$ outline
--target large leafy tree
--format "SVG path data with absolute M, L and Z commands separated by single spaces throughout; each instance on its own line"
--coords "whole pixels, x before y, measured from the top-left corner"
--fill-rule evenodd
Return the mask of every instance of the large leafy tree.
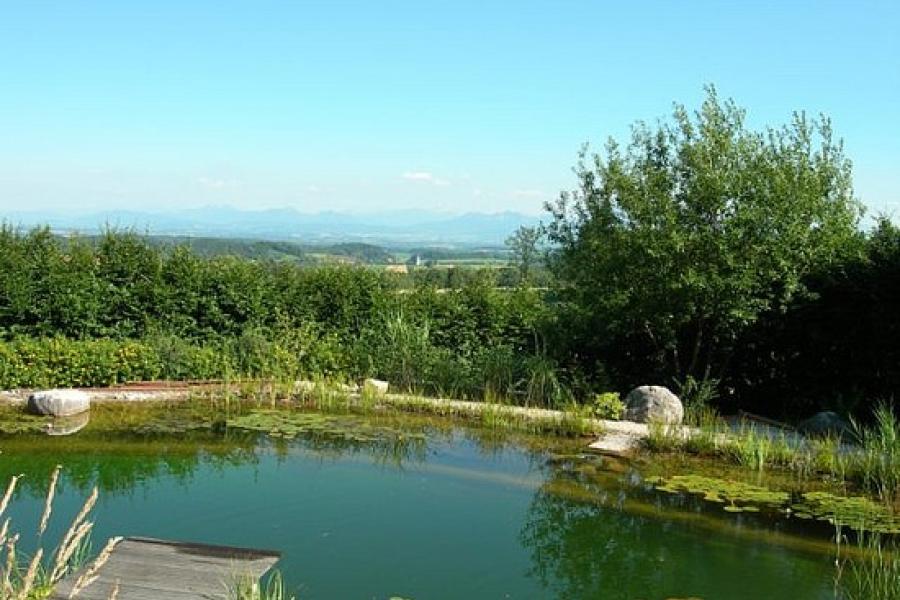
M 740 334 L 766 311 L 779 310 L 801 292 L 806 274 L 835 260 L 856 244 L 861 207 L 852 192 L 851 166 L 826 117 L 811 119 L 797 112 L 788 125 L 756 131 L 747 128 L 745 111 L 708 86 L 705 101 L 696 113 L 676 104 L 671 120 L 652 126 L 637 122 L 626 145 L 610 140 L 603 155 L 582 150 L 576 172 L 579 186 L 546 206 L 552 217 L 546 231 L 555 248 L 551 263 L 559 282 L 571 351 L 582 361 L 599 359 L 613 367 L 629 384 L 650 379 L 722 377 Z

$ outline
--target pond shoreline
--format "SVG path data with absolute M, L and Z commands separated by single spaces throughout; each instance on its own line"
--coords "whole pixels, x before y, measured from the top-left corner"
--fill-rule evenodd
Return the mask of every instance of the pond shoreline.
M 481 401 L 470 401 L 396 393 L 381 393 L 375 398 L 378 404 L 406 412 L 425 412 L 437 415 L 452 415 L 479 419 L 488 412 L 541 425 L 555 425 L 574 418 L 582 421 L 586 437 L 594 438 L 586 448 L 602 454 L 618 456 L 630 456 L 638 450 L 650 434 L 648 424 L 609 420 L 572 414 L 563 410 L 500 404 Z M 240 385 L 217 382 L 193 382 L 155 381 L 134 383 L 104 388 L 73 388 L 88 394 L 91 403 L 124 402 L 160 402 L 187 401 L 199 395 L 240 392 Z M 35 390 L 0 390 L 0 404 L 19 405 L 27 403 L 28 396 Z M 354 401 L 362 401 L 363 394 L 354 386 L 340 386 L 335 389 Z M 308 381 L 299 381 L 294 384 L 294 390 L 308 390 L 318 384 Z M 688 435 L 690 431 L 685 425 L 681 434 Z

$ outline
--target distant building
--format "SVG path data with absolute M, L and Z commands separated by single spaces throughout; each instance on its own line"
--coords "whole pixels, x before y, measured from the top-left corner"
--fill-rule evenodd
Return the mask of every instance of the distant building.
M 422 256 L 418 253 L 412 255 L 408 260 L 406 264 L 411 267 L 419 267 L 423 266 L 425 262 Z

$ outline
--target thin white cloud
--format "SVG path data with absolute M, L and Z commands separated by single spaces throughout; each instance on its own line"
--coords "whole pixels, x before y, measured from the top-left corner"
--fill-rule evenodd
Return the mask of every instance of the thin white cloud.
M 212 189 L 220 189 L 233 186 L 234 182 L 224 179 L 213 178 L 205 177 L 200 177 L 196 180 L 198 184 L 204 187 Z
M 450 182 L 444 179 L 436 177 L 433 173 L 422 171 L 410 171 L 402 174 L 402 178 L 407 181 L 427 183 L 438 186 L 445 186 L 450 185 Z
M 546 193 L 540 190 L 534 189 L 524 189 L 522 190 L 516 190 L 512 192 L 512 196 L 518 198 L 540 198 L 548 196 Z

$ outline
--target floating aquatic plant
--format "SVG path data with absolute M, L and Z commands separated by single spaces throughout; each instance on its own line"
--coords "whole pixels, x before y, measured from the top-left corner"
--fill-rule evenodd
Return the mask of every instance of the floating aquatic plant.
M 657 490 L 673 493 L 688 493 L 702 495 L 704 500 L 718 503 L 727 504 L 722 508 L 729 512 L 758 512 L 762 506 L 776 509 L 789 502 L 790 496 L 787 492 L 770 490 L 770 489 L 741 482 L 721 479 L 699 475 L 677 475 L 662 481 L 656 486 Z
M 349 442 L 365 443 L 397 439 L 426 440 L 423 433 L 407 432 L 385 426 L 378 426 L 361 419 L 343 418 L 315 413 L 305 413 L 274 410 L 255 410 L 243 415 L 234 417 L 227 421 L 227 427 L 262 432 L 274 437 L 285 438 L 293 438 L 304 435 L 318 436 L 343 440 Z
M 859 496 L 842 496 L 823 491 L 814 491 L 803 493 L 799 501 L 793 502 L 789 492 L 771 489 L 742 482 L 697 475 L 679 475 L 664 479 L 660 478 L 654 481 L 656 489 L 670 493 L 688 493 L 702 496 L 705 501 L 723 504 L 723 510 L 730 512 L 758 512 L 764 509 L 781 511 L 795 518 L 824 521 L 831 523 L 844 525 L 857 530 L 888 534 L 900 534 L 900 517 L 885 505 L 868 498 Z
M 801 501 L 793 504 L 789 509 L 795 517 L 801 518 L 821 520 L 848 526 L 854 529 L 885 534 L 900 534 L 900 515 L 895 514 L 886 506 L 868 498 L 859 496 L 851 497 L 834 495 L 828 492 L 816 491 L 804 493 Z

